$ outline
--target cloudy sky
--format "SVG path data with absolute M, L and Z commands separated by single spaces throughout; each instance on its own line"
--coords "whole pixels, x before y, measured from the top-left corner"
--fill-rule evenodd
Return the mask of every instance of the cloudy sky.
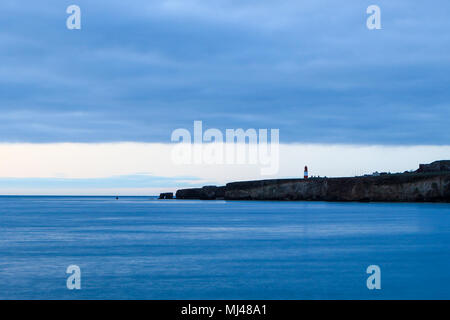
M 0 194 L 113 193 L 143 194 L 160 189 L 168 190 L 184 184 L 221 183 L 234 179 L 260 178 L 257 170 L 186 166 L 183 170 L 171 168 L 167 149 L 172 131 L 178 128 L 192 129 L 194 120 L 202 120 L 205 128 L 278 128 L 282 145 L 280 177 L 301 175 L 301 167 L 306 162 L 320 174 L 334 176 L 378 169 L 414 169 L 419 162 L 432 161 L 433 157 L 450 158 L 450 133 L 448 122 L 450 115 L 450 39 L 449 2 L 445 0 L 425 1 L 350 0 L 344 1 L 318 0 L 188 0 L 134 1 L 40 0 L 26 1 L 2 0 L 0 6 Z M 372 4 L 380 5 L 382 30 L 367 30 L 367 7 Z M 73 3 L 81 7 L 81 30 L 68 30 L 66 8 Z M 336 165 L 325 161 L 309 163 L 313 159 L 330 159 L 334 158 L 347 165 Z M 104 157 L 95 150 L 112 148 L 111 158 Z M 146 165 L 136 165 L 131 159 L 148 158 Z M 69 159 L 56 161 L 63 149 Z M 93 161 L 84 161 L 81 168 L 76 159 L 88 157 Z M 351 160 L 346 158 L 349 148 L 355 152 Z M 53 169 L 48 167 L 49 159 L 54 159 Z

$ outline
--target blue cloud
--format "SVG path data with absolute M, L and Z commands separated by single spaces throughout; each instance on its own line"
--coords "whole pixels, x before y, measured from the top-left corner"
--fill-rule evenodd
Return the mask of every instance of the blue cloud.
M 410 0 L 376 1 L 382 10 L 382 30 L 370 31 L 365 27 L 366 9 L 373 1 L 283 1 L 214 1 L 184 0 L 119 2 L 102 0 L 96 1 L 33 1 L 24 6 L 13 0 L 2 0 L 0 7 L 0 142 L 62 142 L 139 141 L 169 142 L 172 130 L 180 127 L 191 128 L 194 120 L 203 120 L 205 126 L 220 128 L 280 128 L 280 139 L 285 142 L 322 142 L 404 144 L 450 144 L 447 120 L 450 115 L 450 67 L 448 34 L 450 25 L 447 15 L 450 3 L 444 0 L 411 4 Z M 65 28 L 66 8 L 75 2 L 82 8 L 82 31 L 70 31 Z

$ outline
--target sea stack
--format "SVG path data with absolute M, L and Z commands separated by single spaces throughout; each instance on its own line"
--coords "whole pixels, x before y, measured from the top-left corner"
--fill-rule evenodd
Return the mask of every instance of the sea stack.
M 173 193 L 171 192 L 169 193 L 161 193 L 159 197 L 159 199 L 173 199 Z

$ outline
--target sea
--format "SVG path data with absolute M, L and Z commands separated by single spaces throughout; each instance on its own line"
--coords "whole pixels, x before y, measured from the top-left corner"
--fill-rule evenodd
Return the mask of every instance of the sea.
M 450 204 L 428 203 L 371 203 L 161 200 L 151 197 L 100 197 L 1 196 L 0 201 L 0 299 L 210 299 L 289 299 L 450 299 Z M 75 266 L 80 269 L 76 273 L 68 266 Z M 80 290 L 72 287 L 77 280 Z

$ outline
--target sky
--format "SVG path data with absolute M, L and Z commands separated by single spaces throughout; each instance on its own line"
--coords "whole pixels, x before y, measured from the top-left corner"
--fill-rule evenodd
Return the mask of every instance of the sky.
M 0 194 L 156 194 L 158 190 L 173 191 L 179 186 L 224 183 L 228 181 L 261 178 L 258 168 L 243 166 L 175 166 L 170 159 L 171 133 L 178 128 L 192 129 L 194 120 L 202 121 L 205 129 L 252 128 L 280 129 L 280 157 L 281 169 L 273 178 L 302 175 L 303 165 L 308 163 L 313 173 L 330 176 L 351 175 L 381 170 L 412 170 L 420 163 L 450 157 L 448 121 L 450 114 L 450 38 L 449 1 L 413 2 L 407 0 L 285 1 L 251 0 L 196 0 L 132 1 L 38 0 L 28 1 L 2 0 L 0 4 Z M 367 7 L 373 3 L 381 8 L 381 30 L 370 30 L 366 27 Z M 81 30 L 68 30 L 66 8 L 73 3 L 81 8 Z M 111 150 L 111 158 L 106 158 L 100 152 L 104 148 Z M 81 155 L 88 159 L 81 165 L 75 161 Z M 143 158 L 148 159 L 145 165 L 136 165 L 136 161 Z M 68 159 L 56 161 L 64 151 Z

